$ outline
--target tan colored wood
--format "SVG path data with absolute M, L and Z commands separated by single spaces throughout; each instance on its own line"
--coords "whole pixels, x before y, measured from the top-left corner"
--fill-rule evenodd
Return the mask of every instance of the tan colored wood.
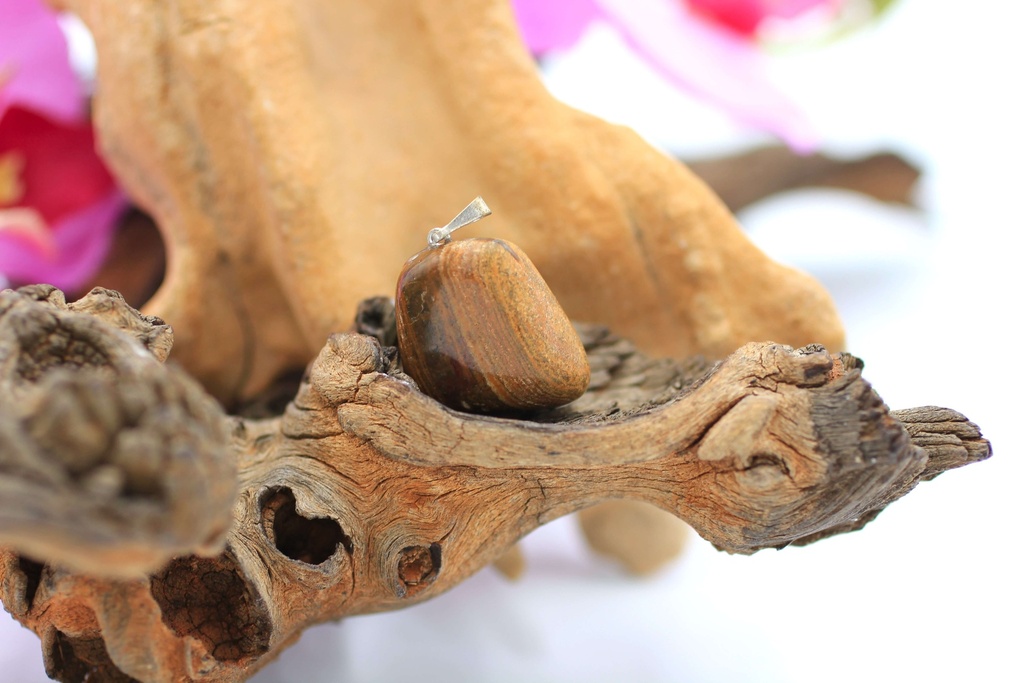
M 720 359 L 748 341 L 770 339 L 797 346 L 814 342 L 842 349 L 844 332 L 830 298 L 812 278 L 770 261 L 744 237 L 721 202 L 689 171 L 642 141 L 635 133 L 567 107 L 547 93 L 518 35 L 507 0 L 446 1 L 274 0 L 252 3 L 235 0 L 140 0 L 127 7 L 115 0 L 58 0 L 85 20 L 97 42 L 99 74 L 94 109 L 102 151 L 133 200 L 157 221 L 167 244 L 166 278 L 146 309 L 177 329 L 177 361 L 219 399 L 228 404 L 255 396 L 285 371 L 306 366 L 330 334 L 343 329 L 363 298 L 391 292 L 402 262 L 421 247 L 423 231 L 440 224 L 469 198 L 482 193 L 495 209 L 495 218 L 472 234 L 508 238 L 529 254 L 571 318 L 610 325 L 652 354 L 682 358 L 698 353 Z
M 63 474 L 71 465 L 48 445 L 53 431 L 25 428 L 47 410 L 3 423 L 0 468 L 3 495 L 31 485 L 49 502 L 64 494 L 63 507 L 38 506 L 0 524 L 0 598 L 10 613 L 41 636 L 48 673 L 59 680 L 78 681 L 89 670 L 106 680 L 177 681 L 243 681 L 312 624 L 356 614 L 399 608 L 436 596 L 503 554 L 517 539 L 547 521 L 607 499 L 644 500 L 683 518 L 718 548 L 737 553 L 806 542 L 858 528 L 922 479 L 989 456 L 989 447 L 974 425 L 953 410 L 930 408 L 891 413 L 861 376 L 857 359 L 813 346 L 797 349 L 773 343 L 748 344 L 718 365 L 653 361 L 601 328 L 579 326 L 598 380 L 580 400 L 531 422 L 454 412 L 419 392 L 397 368 L 394 352 L 370 335 L 343 332 L 329 338 L 282 415 L 258 420 L 223 416 L 208 399 L 185 396 L 200 409 L 176 413 L 178 373 L 154 361 L 132 337 L 158 335 L 159 321 L 106 312 L 120 300 L 113 292 L 95 291 L 92 304 L 66 306 L 51 287 L 0 294 L 0 358 L 8 372 L 0 373 L 0 397 L 47 386 L 57 376 L 87 382 L 97 365 L 126 375 L 136 357 L 144 358 L 156 400 L 142 411 L 174 415 L 172 434 L 205 433 L 208 441 L 170 448 L 171 459 L 156 473 L 148 449 L 113 449 L 124 472 L 146 467 L 172 497 L 148 519 L 132 520 L 132 497 L 114 498 L 109 510 L 115 521 L 94 514 L 95 502 L 59 480 L 39 483 L 24 463 Z M 123 578 L 117 541 L 169 557 L 166 529 L 179 529 L 185 521 L 217 530 L 230 522 L 226 545 L 218 549 L 203 532 L 191 538 L 197 554 L 178 555 L 145 578 Z M 67 553 L 55 542 L 77 511 L 81 533 L 110 531 L 108 545 L 93 552 L 85 542 Z M 89 355 L 39 353 L 56 316 L 68 337 L 64 348 L 101 350 L 104 363 L 81 363 Z M 105 400 L 118 404 L 136 395 L 135 382 L 111 382 Z M 135 429 L 166 444 L 167 422 L 141 419 Z M 95 406 L 83 393 L 69 392 L 69 414 Z M 223 490 L 238 485 L 231 514 L 220 506 Z M 89 434 L 69 421 L 69 436 Z M 217 414 L 222 431 L 208 427 L 211 414 Z M 16 507 L 5 496 L 0 515 Z M 224 480 L 235 465 L 238 479 Z
M 677 558 L 683 550 L 688 534 L 688 526 L 673 515 L 651 505 L 634 500 L 613 500 L 582 510 L 578 515 L 579 526 L 589 546 L 596 552 L 613 560 L 629 573 L 638 576 L 645 576 L 658 571 Z
M 520 545 L 514 545 L 507 550 L 493 562 L 493 566 L 504 576 L 511 581 L 517 581 L 524 575 L 527 565 L 526 558 Z
M 168 244 L 167 278 L 146 310 L 175 326 L 177 361 L 224 402 L 255 394 L 286 368 L 302 367 L 315 355 L 329 334 L 345 329 L 361 299 L 392 292 L 403 262 L 422 247 L 425 230 L 444 223 L 473 196 L 483 195 L 495 213 L 487 222 L 463 232 L 513 241 L 531 257 L 571 319 L 608 325 L 655 356 L 723 358 L 744 343 L 769 339 L 796 346 L 814 342 L 841 349 L 843 330 L 830 297 L 813 279 L 771 261 L 748 241 L 720 201 L 693 174 L 630 131 L 569 108 L 549 95 L 519 37 L 507 0 L 264 0 L 136 0 L 61 0 L 85 20 L 97 42 L 99 87 L 94 108 L 103 153 L 135 202 L 155 218 Z

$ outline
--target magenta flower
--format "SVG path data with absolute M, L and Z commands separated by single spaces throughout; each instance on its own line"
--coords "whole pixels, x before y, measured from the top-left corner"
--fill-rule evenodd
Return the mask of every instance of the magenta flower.
M 106 255 L 117 220 L 128 204 L 96 152 L 94 134 L 88 117 L 86 96 L 69 63 L 67 43 L 55 13 L 38 0 L 4 0 L 0 5 L 0 280 L 16 284 L 47 283 L 74 291 L 96 272 Z
M 697 12 L 717 23 L 732 30 L 741 35 L 752 38 L 765 21 L 772 18 L 791 19 L 818 7 L 836 5 L 836 0 L 688 0 L 688 4 Z
M 571 47 L 592 23 L 602 22 L 614 28 L 630 46 L 654 68 L 679 88 L 720 107 L 748 125 L 774 133 L 798 150 L 809 150 L 815 145 L 815 137 L 801 112 L 779 91 L 770 85 L 763 62 L 764 57 L 753 39 L 759 27 L 769 18 L 789 19 L 818 7 L 834 7 L 840 0 L 642 0 L 563 0 L 556 2 L 541 0 L 512 0 L 526 46 L 536 55 Z

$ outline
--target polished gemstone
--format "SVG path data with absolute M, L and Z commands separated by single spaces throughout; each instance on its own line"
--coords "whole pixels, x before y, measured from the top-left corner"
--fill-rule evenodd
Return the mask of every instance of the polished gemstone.
M 590 373 L 585 350 L 570 321 L 532 262 L 519 247 L 498 239 L 465 239 L 422 250 L 407 262 L 398 281 L 396 296 L 396 320 L 399 349 L 404 369 L 426 394 L 457 410 L 498 414 L 520 413 L 563 405 L 583 395 L 589 383 Z

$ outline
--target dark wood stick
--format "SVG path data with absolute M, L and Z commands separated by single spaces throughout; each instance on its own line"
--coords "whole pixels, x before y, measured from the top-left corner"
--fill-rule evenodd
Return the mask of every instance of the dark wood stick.
M 799 155 L 782 146 L 769 146 L 721 158 L 685 160 L 686 165 L 706 182 L 734 213 L 754 203 L 775 194 L 806 187 L 830 187 L 857 192 L 884 202 L 914 206 L 913 190 L 922 172 L 915 165 L 900 155 L 890 152 L 882 152 L 851 159 L 840 159 L 824 154 Z

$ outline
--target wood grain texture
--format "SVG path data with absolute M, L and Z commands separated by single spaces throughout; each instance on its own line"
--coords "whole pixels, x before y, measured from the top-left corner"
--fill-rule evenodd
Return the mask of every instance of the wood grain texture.
M 975 426 L 953 410 L 931 408 L 892 414 L 862 377 L 857 359 L 813 346 L 796 349 L 773 343 L 748 344 L 719 364 L 654 362 L 602 328 L 579 327 L 593 364 L 604 370 L 584 396 L 540 422 L 473 415 L 450 410 L 420 392 L 398 368 L 400 359 L 374 337 L 356 333 L 334 334 L 308 369 L 294 398 L 281 415 L 260 420 L 221 416 L 228 437 L 220 456 L 237 464 L 237 494 L 225 545 L 174 558 L 146 578 L 118 578 L 73 570 L 58 549 L 33 546 L 24 535 L 34 521 L 7 524 L 0 557 L 0 600 L 17 619 L 40 635 L 49 674 L 61 681 L 80 681 L 82 671 L 100 671 L 107 679 L 163 682 L 244 680 L 315 622 L 401 607 L 435 596 L 501 556 L 518 538 L 549 520 L 611 498 L 647 501 L 678 515 L 719 548 L 738 553 L 802 543 L 858 528 L 925 477 L 988 457 L 990 448 Z M 160 472 L 165 488 L 215 500 L 219 487 L 196 488 L 193 472 L 171 467 Z M 0 316 L 0 337 L 32 335 L 45 318 L 16 319 Z M 87 498 L 71 496 L 63 510 L 82 513 L 84 529 L 104 527 Z M 73 359 L 45 356 L 71 375 L 90 374 Z M 0 470 L 12 484 L 32 482 L 32 472 L 16 467 Z M 194 511 L 165 506 L 161 518 L 172 527 Z M 162 553 L 165 538 L 158 532 L 139 541 Z M 128 450 L 126 466 L 146 462 L 147 452 Z M 34 441 L 25 440 L 46 464 L 53 457 Z M 116 358 L 140 354 L 137 346 L 110 351 Z M 109 317 L 94 324 L 118 337 Z M 44 481 L 41 494 L 66 489 Z M 3 498 L 0 510 L 7 511 L 20 499 Z M 157 374 L 171 370 L 154 362 Z
M 465 239 L 421 251 L 407 263 L 398 280 L 395 305 L 398 344 L 403 360 L 403 368 L 426 394 L 452 408 L 473 412 L 514 414 L 556 407 L 573 401 L 585 392 L 591 378 L 586 353 L 574 328 L 539 272 L 521 249 L 500 239 Z

